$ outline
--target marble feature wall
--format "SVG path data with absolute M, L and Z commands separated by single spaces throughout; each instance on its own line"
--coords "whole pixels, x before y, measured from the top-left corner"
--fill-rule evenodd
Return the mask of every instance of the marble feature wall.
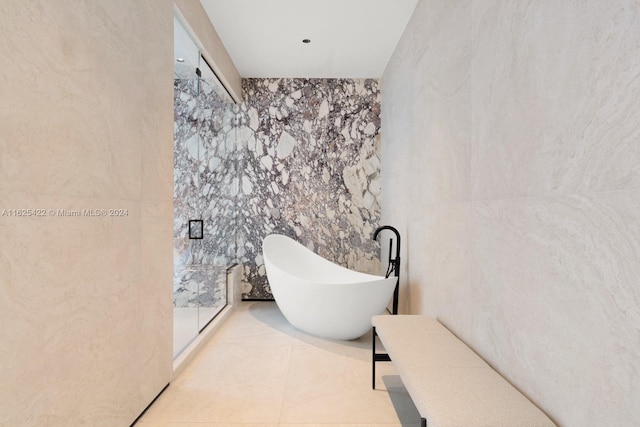
M 235 134 L 235 104 L 226 98 L 214 82 L 203 79 L 175 79 L 174 84 L 174 307 L 223 306 L 226 302 L 226 289 L 225 285 L 226 269 L 234 263 L 236 259 L 237 210 L 236 205 L 238 183 L 237 156 Z M 204 227 L 203 240 L 189 239 L 189 223 L 190 219 L 202 219 Z
M 57 2 L 46 0 L 4 0 L 0 2 L 0 54 L 2 58 L 0 100 L 0 310 L 2 314 L 0 364 L 0 426 L 129 426 L 170 380 L 172 373 L 172 319 L 171 296 L 172 258 L 172 56 L 173 3 L 166 0 Z M 39 215 L 2 215 L 3 209 L 39 209 Z M 86 216 L 81 210 L 105 210 L 105 216 Z M 80 210 L 79 216 L 66 216 L 63 212 Z
M 604 2 L 572 2 L 477 0 L 457 1 L 421 0 L 383 76 L 383 222 L 397 225 L 405 236 L 402 311 L 435 315 L 478 352 L 561 425 L 640 425 L 640 263 L 640 58 L 636 47 L 640 44 L 640 8 L 636 1 L 616 0 Z
M 238 136 L 241 154 L 240 211 L 241 218 L 239 256 L 245 267 L 245 298 L 271 298 L 262 258 L 262 238 L 271 233 L 280 233 L 293 237 L 324 257 L 343 266 L 364 272 L 379 273 L 378 246 L 370 237 L 379 223 L 381 186 L 379 149 L 380 109 L 380 94 L 377 80 L 365 79 L 244 79 L 243 84 L 244 102 L 240 108 Z

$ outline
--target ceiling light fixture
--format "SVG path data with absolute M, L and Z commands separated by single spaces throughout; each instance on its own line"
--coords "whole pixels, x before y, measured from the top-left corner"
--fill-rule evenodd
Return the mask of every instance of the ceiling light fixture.
M 306 44 L 310 43 L 312 41 L 309 39 L 303 39 L 302 42 Z
M 186 61 L 182 58 L 176 58 L 176 61 L 179 62 L 183 62 Z

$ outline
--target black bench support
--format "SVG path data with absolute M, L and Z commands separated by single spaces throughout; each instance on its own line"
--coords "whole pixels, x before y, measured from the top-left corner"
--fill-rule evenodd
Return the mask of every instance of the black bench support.
M 392 361 L 389 355 L 385 353 L 376 353 L 376 339 L 377 335 L 375 326 L 373 327 L 372 338 L 372 389 L 375 389 L 376 377 L 376 362 L 382 361 L 387 362 Z

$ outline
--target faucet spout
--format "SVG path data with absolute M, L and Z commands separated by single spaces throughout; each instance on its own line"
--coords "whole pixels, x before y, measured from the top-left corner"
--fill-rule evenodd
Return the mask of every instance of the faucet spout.
M 396 228 L 389 225 L 383 225 L 376 229 L 373 235 L 373 240 L 377 240 L 378 234 L 384 230 L 389 230 L 393 232 L 396 238 L 395 255 L 395 259 L 392 258 L 392 246 L 393 242 L 391 238 L 389 245 L 389 257 L 387 271 L 385 277 L 389 277 L 392 272 L 395 273 L 395 277 L 397 278 L 393 299 L 393 310 L 392 314 L 398 314 L 399 279 L 400 261 L 400 244 L 401 240 L 400 235 Z
M 393 232 L 395 234 L 396 238 L 396 260 L 400 260 L 400 242 L 401 240 L 400 235 L 397 229 L 389 225 L 385 225 L 378 227 L 375 231 L 373 235 L 373 240 L 377 240 L 377 237 L 380 232 L 384 230 L 389 230 Z

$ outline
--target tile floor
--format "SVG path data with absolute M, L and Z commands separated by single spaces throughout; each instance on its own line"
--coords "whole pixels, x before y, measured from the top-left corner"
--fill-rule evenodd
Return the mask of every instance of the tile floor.
M 391 362 L 377 364 L 377 379 L 376 390 L 371 390 L 371 335 L 367 334 L 358 340 L 343 342 L 312 337 L 290 326 L 273 302 L 242 302 L 185 370 L 158 399 L 138 422 L 135 427 L 287 426 L 419 426 L 419 415 Z

